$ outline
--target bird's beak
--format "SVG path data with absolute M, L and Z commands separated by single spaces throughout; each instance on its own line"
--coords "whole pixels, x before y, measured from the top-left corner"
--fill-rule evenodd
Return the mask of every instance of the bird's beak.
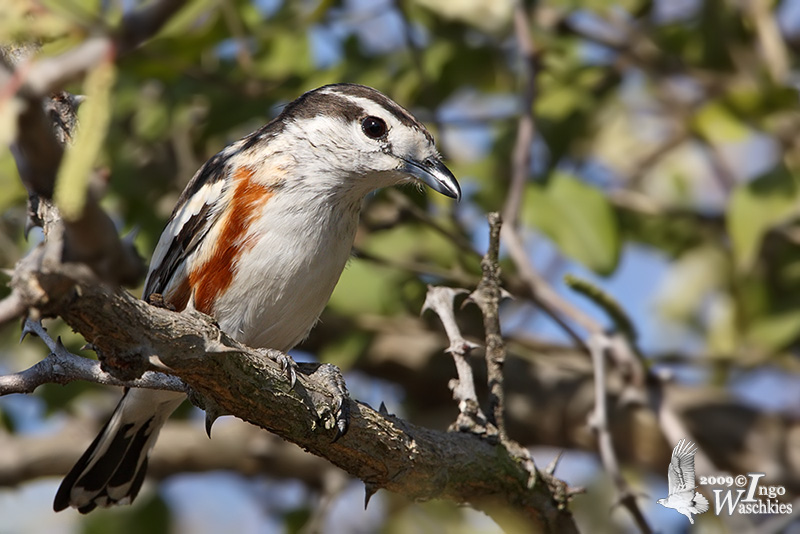
M 437 158 L 430 157 L 421 162 L 409 159 L 403 159 L 401 170 L 426 184 L 436 191 L 442 194 L 460 201 L 461 195 L 461 189 L 456 179 L 450 170 Z

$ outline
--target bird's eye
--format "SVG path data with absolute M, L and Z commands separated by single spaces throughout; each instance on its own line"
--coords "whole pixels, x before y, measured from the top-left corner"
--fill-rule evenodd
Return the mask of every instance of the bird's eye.
M 386 135 L 388 129 L 384 120 L 374 116 L 369 116 L 362 120 L 361 124 L 363 132 L 369 137 L 373 139 L 379 139 Z

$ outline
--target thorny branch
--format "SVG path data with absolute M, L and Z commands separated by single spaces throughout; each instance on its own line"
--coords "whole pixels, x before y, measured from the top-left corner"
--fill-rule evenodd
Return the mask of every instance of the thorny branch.
M 476 303 L 482 311 L 486 341 L 485 359 L 487 367 L 487 375 L 489 390 L 489 420 L 497 429 L 501 442 L 504 443 L 508 441 L 504 418 L 505 404 L 503 386 L 503 370 L 506 354 L 505 347 L 501 334 L 499 316 L 499 306 L 502 296 L 499 278 L 500 270 L 498 261 L 502 220 L 498 213 L 490 213 L 488 217 L 490 232 L 489 247 L 481 263 L 483 276 L 478 287 L 470 296 L 470 300 Z
M 507 449 L 465 433 L 447 433 L 428 430 L 375 411 L 367 406 L 348 399 L 351 420 L 348 434 L 331 444 L 335 394 L 314 375 L 297 373 L 297 387 L 290 388 L 283 371 L 272 361 L 232 340 L 200 313 L 177 313 L 148 305 L 123 290 L 104 286 L 82 265 L 49 264 L 34 260 L 20 263 L 11 284 L 28 306 L 39 310 L 42 316 L 59 315 L 91 344 L 107 370 L 121 376 L 156 368 L 177 376 L 192 388 L 192 398 L 219 413 L 230 413 L 269 430 L 326 459 L 364 481 L 370 488 L 385 488 L 415 499 L 441 498 L 470 503 L 502 522 L 505 513 L 520 514 L 546 532 L 575 532 L 572 518 L 553 492 L 564 484 L 542 474 L 545 484 L 530 485 L 530 471 Z M 53 373 L 50 381 L 59 382 L 58 373 Z
M 562 483 L 553 484 L 552 475 L 559 460 L 554 461 L 543 474 L 537 470 L 528 450 L 509 438 L 505 428 L 504 412 L 505 408 L 503 368 L 506 354 L 505 345 L 501 335 L 499 317 L 499 304 L 505 293 L 500 286 L 499 250 L 502 219 L 497 212 L 488 215 L 490 230 L 489 246 L 481 264 L 483 275 L 478 287 L 470 295 L 467 302 L 473 302 L 480 308 L 483 318 L 486 343 L 485 357 L 489 390 L 489 403 L 490 415 L 488 420 L 479 407 L 471 367 L 464 355 L 477 346 L 464 339 L 453 315 L 453 303 L 455 296 L 466 291 L 443 287 L 429 287 L 423 310 L 431 309 L 439 315 L 450 341 L 450 347 L 446 350 L 453 355 L 458 372 L 458 380 L 451 381 L 454 399 L 459 401 L 459 416 L 451 430 L 476 434 L 493 442 L 499 440 L 501 446 L 516 459 L 520 466 L 529 473 L 529 485 L 533 486 L 541 476 L 556 494 L 568 501 L 575 491 Z
M 504 209 L 505 223 L 502 235 L 510 256 L 524 281 L 528 286 L 532 297 L 562 328 L 579 346 L 588 348 L 592 358 L 595 377 L 595 410 L 591 422 L 598 435 L 598 443 L 604 467 L 614 479 L 621 493 L 621 502 L 630 512 L 641 531 L 645 533 L 652 532 L 620 470 L 608 425 L 605 359 L 607 351 L 616 350 L 610 344 L 601 324 L 558 294 L 536 270 L 528 256 L 518 226 L 518 219 L 521 206 L 522 191 L 530 173 L 531 151 L 535 129 L 533 114 L 536 92 L 536 52 L 530 36 L 529 16 L 521 2 L 516 3 L 514 16 L 515 32 L 519 54 L 523 60 L 522 108 L 512 158 L 512 179 Z M 589 342 L 585 342 L 565 318 L 578 325 L 589 334 Z M 623 359 L 622 355 L 613 354 L 613 360 L 617 362 Z
M 468 359 L 470 354 L 478 345 L 464 338 L 456 321 L 454 313 L 454 301 L 457 295 L 468 293 L 463 289 L 455 289 L 447 287 L 439 287 L 429 286 L 423 306 L 422 311 L 430 310 L 437 314 L 445 329 L 451 345 L 445 350 L 453 356 L 458 378 L 450 380 L 449 386 L 453 393 L 453 399 L 458 402 L 459 414 L 456 422 L 451 426 L 451 430 L 468 431 L 478 434 L 487 433 L 487 419 L 480 407 L 475 389 L 475 383 L 471 366 Z

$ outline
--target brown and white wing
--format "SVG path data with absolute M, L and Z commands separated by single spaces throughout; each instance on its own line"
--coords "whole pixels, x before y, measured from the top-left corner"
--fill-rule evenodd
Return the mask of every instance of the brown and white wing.
M 228 177 L 230 170 L 228 153 L 230 149 L 226 149 L 213 157 L 198 170 L 181 195 L 166 227 L 162 233 L 153 255 L 143 294 L 144 299 L 155 293 L 161 294 L 166 302 L 181 310 L 185 308 L 191 295 L 188 279 L 189 266 L 187 260 L 218 221 L 224 211 L 224 205 L 230 200 L 225 193 L 229 183 Z

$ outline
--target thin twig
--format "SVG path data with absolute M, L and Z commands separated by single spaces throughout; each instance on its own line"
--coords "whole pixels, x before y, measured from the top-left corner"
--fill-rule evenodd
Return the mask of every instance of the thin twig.
M 488 214 L 490 230 L 489 248 L 481 263 L 483 276 L 477 288 L 470 296 L 470 300 L 475 302 L 482 310 L 486 342 L 485 358 L 487 367 L 487 377 L 489 389 L 489 421 L 497 427 L 501 442 L 505 443 L 508 437 L 506 432 L 504 418 L 505 404 L 503 386 L 503 369 L 505 361 L 506 351 L 504 342 L 502 338 L 499 317 L 499 305 L 502 297 L 500 285 L 500 273 L 498 258 L 502 218 L 497 212 Z
M 403 210 L 414 217 L 418 220 L 424 223 L 443 236 L 450 242 L 455 244 L 462 251 L 472 256 L 479 257 L 479 253 L 476 251 L 472 242 L 462 234 L 452 231 L 443 225 L 426 210 L 419 207 L 409 200 L 409 198 L 395 189 L 391 189 L 386 192 L 388 197 L 394 202 Z
M 579 345 L 583 345 L 583 340 L 562 317 L 562 315 L 570 319 L 591 334 L 602 333 L 603 329 L 599 323 L 579 309 L 571 304 L 558 294 L 537 271 L 530 260 L 524 247 L 519 231 L 510 225 L 504 225 L 502 238 L 511 258 L 518 270 L 521 278 L 530 289 L 531 296 L 565 331 Z
M 39 322 L 28 319 L 25 323 L 24 333 L 31 332 L 43 340 L 51 352 L 48 356 L 26 370 L 0 377 L 0 396 L 16 393 L 31 393 L 41 385 L 49 383 L 65 384 L 76 381 L 87 381 L 106 385 L 186 392 L 187 388 L 179 378 L 154 371 L 147 371 L 139 378 L 129 381 L 119 380 L 101 369 L 100 362 L 79 356 L 68 351 L 59 339 L 53 340 Z
M 531 149 L 535 133 L 535 126 L 533 114 L 533 108 L 537 94 L 536 81 L 537 57 L 533 42 L 531 38 L 528 16 L 521 1 L 517 1 L 514 10 L 514 26 L 518 49 L 521 60 L 521 67 L 523 75 L 523 85 L 520 106 L 520 114 L 515 143 L 512 156 L 512 173 L 511 180 L 503 211 L 503 217 L 507 228 L 517 225 L 525 184 L 530 173 Z
M 619 503 L 629 511 L 642 533 L 649 534 L 653 532 L 636 501 L 636 496 L 622 474 L 616 454 L 608 422 L 608 413 L 606 387 L 606 376 L 605 363 L 606 353 L 611 347 L 611 340 L 604 334 L 590 336 L 588 343 L 592 359 L 595 375 L 595 409 L 591 417 L 590 425 L 597 435 L 599 452 L 605 470 L 612 478 L 619 493 Z
M 514 24 L 519 54 L 522 59 L 523 83 L 520 115 L 516 139 L 512 156 L 512 176 L 503 211 L 504 224 L 502 230 L 502 239 L 522 279 L 530 289 L 531 296 L 547 314 L 551 316 L 577 344 L 582 345 L 582 339 L 562 317 L 564 314 L 590 333 L 603 331 L 600 325 L 558 295 L 536 270 L 527 255 L 518 228 L 518 222 L 525 185 L 530 173 L 531 152 L 535 129 L 533 110 L 536 97 L 536 83 L 537 53 L 530 35 L 529 17 L 522 2 L 516 2 L 514 14 Z
M 449 269 L 442 268 L 434 265 L 428 262 L 416 261 L 407 261 L 400 259 L 374 255 L 358 247 L 354 247 L 353 251 L 354 257 L 380 265 L 397 269 L 407 273 L 412 273 L 429 277 L 435 277 L 447 281 L 456 285 L 467 286 L 474 286 L 479 282 L 479 278 L 457 267 Z
M 746 4 L 754 23 L 761 54 L 773 81 L 778 84 L 785 84 L 790 68 L 790 62 L 787 48 L 773 12 L 773 3 L 769 0 L 749 0 Z

